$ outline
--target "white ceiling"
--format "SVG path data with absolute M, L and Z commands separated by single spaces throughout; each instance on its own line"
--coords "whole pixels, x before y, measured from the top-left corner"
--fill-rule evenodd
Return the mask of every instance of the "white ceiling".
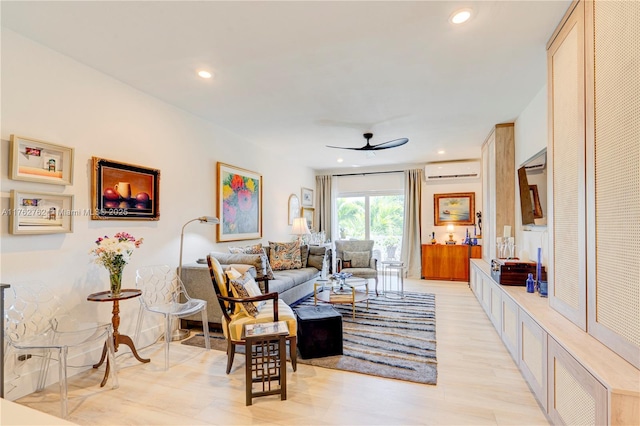
M 395 164 L 409 164 L 480 157 L 480 146 L 494 123 L 513 121 L 543 87 L 546 79 L 546 43 L 571 2 L 564 1 L 420 1 L 216 2 L 212 1 L 70 2 L 1 2 L 2 25 L 144 92 L 224 127 L 250 142 L 297 153 L 299 161 L 317 170 L 356 165 L 365 167 Z M 363 146 L 365 131 L 374 132 L 372 144 L 403 137 L 411 139 L 405 146 L 378 152 L 374 158 L 367 158 L 366 153 L 326 148 L 326 144 L 356 147 Z M 469 6 L 475 14 L 468 23 L 455 27 L 447 21 L 453 11 Z M 214 79 L 204 80 L 195 75 L 203 67 L 216 73 Z M 340 155 L 345 161 L 340 165 L 336 161 Z

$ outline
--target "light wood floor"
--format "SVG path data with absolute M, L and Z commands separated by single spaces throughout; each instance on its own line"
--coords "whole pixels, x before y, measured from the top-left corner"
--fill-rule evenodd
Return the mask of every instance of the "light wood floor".
M 142 355 L 153 359 L 150 364 L 139 364 L 128 352 L 118 356 L 120 388 L 115 390 L 98 387 L 104 369 L 91 371 L 72 377 L 69 383 L 69 420 L 81 425 L 287 425 L 418 425 L 533 425 L 548 424 L 547 420 L 499 337 L 466 283 L 406 280 L 404 290 L 436 293 L 438 385 L 432 386 L 320 368 L 300 364 L 294 374 L 288 364 L 288 399 L 280 402 L 279 396 L 255 398 L 252 406 L 245 406 L 244 356 L 237 356 L 231 374 L 225 375 L 226 355 L 219 351 L 208 351 L 174 342 L 171 348 L 171 368 L 167 371 L 162 370 L 164 361 L 162 342 L 142 350 Z M 59 404 L 57 384 L 41 392 L 23 397 L 15 402 L 58 416 Z

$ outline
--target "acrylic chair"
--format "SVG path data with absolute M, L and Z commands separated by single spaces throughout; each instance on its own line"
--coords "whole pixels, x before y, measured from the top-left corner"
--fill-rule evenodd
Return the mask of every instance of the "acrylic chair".
M 59 298 L 42 282 L 25 282 L 12 284 L 7 296 L 5 314 L 5 333 L 7 346 L 17 352 L 32 355 L 42 353 L 42 362 L 36 391 L 44 390 L 51 360 L 57 358 L 59 373 L 59 384 L 61 399 L 61 417 L 66 418 L 68 414 L 67 371 L 67 362 L 69 350 L 79 348 L 90 351 L 89 346 L 107 347 L 108 364 L 113 390 L 119 387 L 116 368 L 112 323 L 80 323 L 62 309 Z
M 182 282 L 171 268 L 166 265 L 157 265 L 139 268 L 136 273 L 136 286 L 143 292 L 139 299 L 141 304 L 134 338 L 137 343 L 140 334 L 144 312 L 148 311 L 161 314 L 165 317 L 165 363 L 164 370 L 169 369 L 169 350 L 172 339 L 172 320 L 182 318 L 200 312 L 202 316 L 202 323 L 206 349 L 210 350 L 210 343 L 207 312 L 207 301 L 199 299 L 193 299 L 189 297 Z

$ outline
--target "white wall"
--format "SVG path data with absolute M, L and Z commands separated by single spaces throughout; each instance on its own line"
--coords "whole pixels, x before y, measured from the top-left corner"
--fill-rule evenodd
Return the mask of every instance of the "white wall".
M 9 235 L 9 216 L 0 217 L 0 281 L 7 284 L 36 279 L 43 280 L 61 296 L 67 307 L 83 319 L 109 321 L 112 307 L 105 303 L 87 302 L 87 294 L 109 289 L 107 269 L 91 263 L 88 253 L 97 237 L 125 231 L 144 239 L 144 243 L 134 254 L 131 262 L 124 270 L 124 287 L 134 287 L 135 269 L 142 265 L 163 264 L 178 267 L 180 227 L 189 220 L 204 215 L 216 215 L 216 163 L 220 161 L 263 174 L 263 240 L 292 240 L 288 223 L 288 198 L 291 193 L 300 194 L 300 187 L 316 188 L 312 169 L 297 166 L 295 160 L 251 143 L 213 124 L 160 101 L 8 30 L 2 29 L 2 67 L 0 171 L 1 209 L 9 209 L 9 194 L 11 189 L 70 194 L 75 196 L 75 209 L 90 209 L 91 174 L 90 161 L 93 156 L 160 169 L 160 221 L 111 220 L 96 221 L 87 216 L 74 217 L 74 233 L 46 235 Z M 9 180 L 8 141 L 11 134 L 38 139 L 75 148 L 74 185 L 65 186 Z M 184 263 L 192 262 L 213 250 L 225 251 L 228 245 L 246 245 L 254 240 L 216 245 L 216 226 L 199 225 L 196 221 L 186 229 Z M 132 335 L 137 315 L 138 301 L 121 302 L 121 332 Z M 10 400 L 29 391 L 30 384 L 7 395 Z
M 547 147 L 547 86 L 545 85 L 532 100 L 515 122 L 515 163 L 517 169 Z M 543 265 L 547 265 L 549 254 L 547 226 L 539 226 L 523 228 L 521 212 L 518 180 L 517 175 L 513 177 L 516 183 L 515 213 L 516 219 L 516 243 L 518 252 L 522 255 L 527 255 L 531 261 L 537 261 L 537 248 L 542 248 Z M 537 183 L 540 191 L 543 186 L 541 183 Z M 550 213 L 545 207 L 545 215 Z M 544 188 L 545 194 L 548 188 Z

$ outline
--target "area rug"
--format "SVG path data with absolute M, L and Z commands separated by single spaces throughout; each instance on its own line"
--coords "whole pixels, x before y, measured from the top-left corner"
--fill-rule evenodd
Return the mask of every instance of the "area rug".
M 299 363 L 384 377 L 434 385 L 437 381 L 435 295 L 423 293 L 406 292 L 403 299 L 387 299 L 383 295 L 369 299 L 369 310 L 366 309 L 366 302 L 358 303 L 356 307 L 356 317 L 352 318 L 351 305 L 332 305 L 343 317 L 343 355 L 311 359 L 302 359 L 298 356 Z M 226 351 L 226 342 L 221 333 L 211 332 L 211 349 Z M 204 338 L 200 334 L 182 342 L 182 344 L 204 347 Z M 313 296 L 293 308 L 313 305 Z M 244 358 L 236 356 L 236 363 Z

